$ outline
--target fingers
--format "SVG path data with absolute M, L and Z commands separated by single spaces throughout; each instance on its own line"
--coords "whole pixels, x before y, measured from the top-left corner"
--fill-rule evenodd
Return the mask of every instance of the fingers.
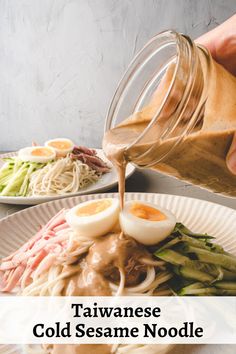
M 197 39 L 196 38 L 196 42 L 205 46 L 211 51 L 212 48 L 215 49 L 214 42 L 218 43 L 223 41 L 225 37 L 234 36 L 236 35 L 236 14 L 235 14 L 224 22 L 216 27 L 210 31 L 204 34 Z
M 236 76 L 236 63 L 235 59 L 236 51 L 236 14 L 217 27 L 197 39 L 196 42 L 206 47 L 210 52 L 212 56 L 217 62 L 225 67 L 231 73 Z
M 195 42 L 206 47 L 210 52 L 212 56 L 212 57 L 216 59 L 216 44 L 219 36 L 218 31 L 219 31 L 218 27 L 211 31 L 206 33 L 194 41 L 197 41 Z
M 227 155 L 226 161 L 228 168 L 232 173 L 236 175 L 236 134 L 235 132 L 234 137 L 231 146 Z

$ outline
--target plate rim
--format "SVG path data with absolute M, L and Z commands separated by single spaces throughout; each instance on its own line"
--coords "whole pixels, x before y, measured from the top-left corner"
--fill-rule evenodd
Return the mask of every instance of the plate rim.
M 65 199 L 70 200 L 77 199 L 82 201 L 85 198 L 99 198 L 103 196 L 110 195 L 114 195 L 112 196 L 117 197 L 120 195 L 117 193 L 113 192 L 110 192 L 106 193 L 94 193 L 85 195 L 81 195 L 73 196 L 61 199 L 52 200 L 44 203 L 42 204 L 35 205 L 25 209 L 16 212 L 1 219 L 0 220 L 0 229 L 1 227 L 1 223 L 7 222 L 11 222 L 11 218 L 17 217 L 15 216 L 17 215 L 27 213 L 29 209 L 33 209 L 35 213 L 36 212 L 38 208 L 45 208 L 45 206 L 63 203 Z M 183 200 L 193 200 L 199 202 L 204 204 L 202 205 L 208 205 L 218 209 L 222 209 L 226 210 L 232 215 L 236 218 L 236 210 L 227 206 L 217 203 L 203 199 L 179 195 L 162 193 L 148 192 L 150 193 L 140 192 L 127 192 L 126 195 L 134 194 L 138 197 L 147 195 L 151 195 L 169 198 L 179 198 Z M 199 354 L 200 354 L 201 350 L 200 349 Z
M 56 196 L 32 196 L 28 197 L 14 196 L 0 196 L 0 203 L 4 204 L 15 205 L 32 205 L 32 206 L 58 200 L 58 199 L 62 199 L 92 194 L 97 193 L 111 189 L 118 185 L 118 178 L 117 176 L 117 180 L 113 182 L 108 185 L 101 186 L 96 189 L 93 191 L 90 190 L 86 192 L 86 190 L 84 191 L 79 191 L 74 193 L 70 193 Z M 134 173 L 136 169 L 134 165 L 130 164 L 128 164 L 130 170 L 128 170 L 125 178 L 128 179 Z M 4 158 L 10 157 L 17 153 L 17 151 L 15 151 L 9 152 L 11 151 L 0 154 L 0 161 Z M 95 150 L 100 153 L 104 154 L 103 149 L 99 148 L 90 148 Z
M 29 209 L 35 209 L 40 208 L 45 206 L 49 206 L 55 203 L 64 202 L 62 201 L 67 199 L 82 198 L 95 198 L 96 196 L 103 195 L 107 195 L 111 194 L 116 196 L 114 197 L 119 197 L 119 193 L 117 192 L 106 192 L 104 193 L 95 193 L 80 195 L 74 196 L 70 196 L 63 198 L 61 198 L 34 205 L 25 208 L 25 209 L 17 211 L 10 215 L 8 215 L 0 219 L 0 227 L 2 222 L 6 222 L 17 215 L 27 213 Z M 129 194 L 144 195 L 154 195 L 170 197 L 178 197 L 183 199 L 194 200 L 200 201 L 200 202 L 212 205 L 219 208 L 224 208 L 228 210 L 228 212 L 231 212 L 236 218 L 236 210 L 224 205 L 203 199 L 172 194 L 161 193 L 149 192 L 125 192 L 125 195 Z

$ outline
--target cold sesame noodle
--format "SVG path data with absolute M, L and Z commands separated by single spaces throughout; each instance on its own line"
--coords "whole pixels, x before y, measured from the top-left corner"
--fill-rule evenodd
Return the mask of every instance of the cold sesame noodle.
M 90 184 L 97 182 L 100 178 L 101 174 L 92 169 L 86 164 L 78 160 L 74 160 L 67 156 L 67 157 L 59 159 L 34 172 L 31 176 L 29 186 L 29 196 L 40 196 L 61 195 L 67 193 L 74 193 Z
M 33 146 L 24 148 L 19 150 L 17 156 L 3 158 L 4 163 L 0 169 L 0 196 L 23 197 L 51 196 L 62 195 L 69 193 L 75 193 L 91 184 L 95 183 L 100 179 L 103 174 L 110 172 L 110 168 L 104 160 L 99 157 L 96 150 L 88 148 L 84 146 L 74 146 L 70 141 L 70 149 L 66 151 L 56 150 L 50 146 L 37 146 L 33 142 Z M 56 139 L 59 147 L 65 143 L 63 141 L 69 139 Z
M 0 267 L 0 292 L 15 293 L 25 296 L 169 296 L 173 294 L 184 295 L 214 295 L 235 296 L 236 262 L 235 256 L 226 251 L 219 245 L 212 241 L 214 237 L 205 233 L 197 233 L 190 230 L 184 225 L 174 219 L 173 231 L 168 231 L 164 240 L 158 242 L 161 233 L 166 225 L 167 219 L 160 221 L 149 221 L 149 211 L 152 219 L 156 215 L 149 205 L 140 204 L 132 201 L 139 218 L 130 213 L 135 209 L 130 207 L 127 201 L 124 209 L 120 212 L 118 199 L 114 198 L 93 199 L 77 205 L 69 210 L 61 210 L 29 240 L 13 254 L 1 260 Z M 55 345 L 26 346 L 26 352 L 34 354 L 144 354 L 167 353 L 171 346 L 135 345 L 78 345 Z M 154 239 L 150 239 L 151 227 L 155 227 Z M 141 227 L 143 238 L 138 238 Z M 127 226 L 133 226 L 127 231 Z M 172 222 L 172 215 L 168 222 Z M 159 213 L 165 210 L 160 208 Z M 200 258 L 203 254 L 204 259 Z
M 64 296 L 68 295 L 77 296 L 100 296 L 104 295 L 115 296 L 123 295 L 146 296 L 163 294 L 168 295 L 172 294 L 165 283 L 173 276 L 166 269 L 163 262 L 153 260 L 152 255 L 145 247 L 116 229 L 101 237 L 93 239 L 79 235 L 73 231 L 66 221 L 67 210 L 62 210 L 53 217 L 44 227 L 16 252 L 2 260 L 0 267 L 0 290 L 4 292 L 16 292 L 23 296 Z M 121 354 L 125 353 L 136 354 L 151 354 L 155 353 L 153 346 L 145 345 L 124 345 L 104 346 L 106 350 L 97 345 L 96 353 Z M 26 346 L 26 352 L 34 354 L 61 354 L 62 347 L 58 345 L 49 346 Z M 75 353 L 90 354 L 90 346 L 84 345 L 76 348 Z M 62 353 L 69 353 L 73 346 L 65 346 Z M 100 263 L 94 260 L 99 253 L 107 257 L 100 257 Z M 166 347 L 161 348 L 160 353 L 166 353 Z M 114 253 L 108 252 L 113 248 Z

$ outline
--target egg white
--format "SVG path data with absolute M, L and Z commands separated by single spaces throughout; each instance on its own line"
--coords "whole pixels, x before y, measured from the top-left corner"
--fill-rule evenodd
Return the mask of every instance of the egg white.
M 45 142 L 45 146 L 47 146 L 55 150 L 56 154 L 61 157 L 63 157 L 67 155 L 68 153 L 72 152 L 74 145 L 74 144 L 70 139 L 64 138 L 55 138 L 57 139 L 52 139 Z M 62 142 L 64 141 L 70 145 L 69 147 L 65 149 L 61 149 L 50 145 L 51 143 L 56 142 Z
M 46 156 L 42 156 L 32 155 L 32 152 L 38 149 L 45 149 L 45 146 L 37 146 L 33 147 L 27 147 L 19 150 L 18 155 L 18 156 L 22 161 L 26 162 L 45 163 L 49 162 L 55 159 L 56 158 L 56 154 L 54 150 L 52 148 L 48 147 L 47 148 L 48 151 L 50 151 L 50 155 Z
M 92 238 L 102 236 L 111 231 L 118 221 L 119 217 L 119 203 L 118 199 L 112 198 L 104 198 L 111 201 L 111 205 L 104 210 L 98 213 L 90 215 L 83 216 L 77 215 L 78 210 L 82 207 L 91 204 L 91 203 L 103 201 L 105 199 L 97 199 L 88 201 L 80 204 L 69 210 L 66 215 L 66 221 L 75 232 L 79 236 L 83 238 Z
M 158 243 L 164 239 L 172 232 L 174 228 L 176 223 L 176 219 L 174 215 L 168 210 L 160 207 L 154 204 L 141 202 L 142 201 L 133 201 L 125 203 L 123 210 L 120 213 L 119 219 L 121 228 L 124 233 L 138 241 L 140 243 L 146 245 L 153 245 Z M 130 208 L 133 203 L 137 203 L 149 206 L 158 210 L 166 216 L 166 220 L 156 221 L 152 221 L 140 218 L 134 215 L 130 212 Z

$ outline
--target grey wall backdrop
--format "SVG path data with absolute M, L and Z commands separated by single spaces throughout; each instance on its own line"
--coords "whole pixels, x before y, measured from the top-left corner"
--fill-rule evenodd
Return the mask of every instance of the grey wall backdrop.
M 29 145 L 33 139 L 42 144 L 46 139 L 59 136 L 72 138 L 76 142 L 97 147 L 101 145 L 104 121 L 107 109 L 118 81 L 131 59 L 150 37 L 162 30 L 172 28 L 190 35 L 194 38 L 214 27 L 236 12 L 236 0 L 92 0 L 0 0 L 0 150 L 13 150 L 25 145 Z

